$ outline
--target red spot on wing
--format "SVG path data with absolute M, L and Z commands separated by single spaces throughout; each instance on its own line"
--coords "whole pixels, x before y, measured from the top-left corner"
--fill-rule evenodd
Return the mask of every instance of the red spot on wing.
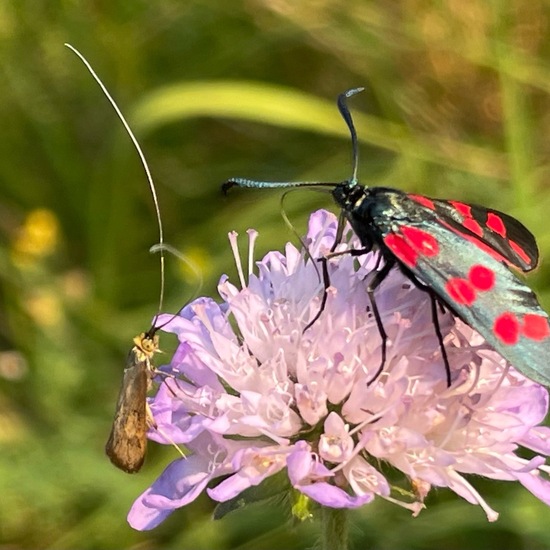
M 495 274 L 493 270 L 482 265 L 473 265 L 469 272 L 468 278 L 472 285 L 477 289 L 481 291 L 487 291 L 494 287 L 495 281 Z
M 402 236 L 397 234 L 389 234 L 384 237 L 384 242 L 394 255 L 406 265 L 412 267 L 416 264 L 418 257 L 418 252 L 412 248 Z
M 449 205 L 450 204 L 463 216 L 467 218 L 471 218 L 472 217 L 471 210 L 471 206 L 460 202 L 458 201 L 449 201 Z
M 523 318 L 522 332 L 525 337 L 534 340 L 540 341 L 550 336 L 550 328 L 548 324 L 548 319 L 546 316 L 538 314 L 526 314 Z
M 508 243 L 510 246 L 518 256 L 525 264 L 530 265 L 531 265 L 532 261 L 531 259 L 520 245 L 509 239 Z
M 435 256 L 439 253 L 439 245 L 435 237 L 429 233 L 419 228 L 411 226 L 404 226 L 399 229 L 409 245 L 420 254 L 430 257 Z
M 430 209 L 431 210 L 435 210 L 435 205 L 432 200 L 427 197 L 420 195 L 410 194 L 409 197 L 418 203 Z
M 451 299 L 457 303 L 462 304 L 469 305 L 473 304 L 476 298 L 476 291 L 472 285 L 468 280 L 456 277 L 449 280 L 446 284 L 446 289 Z
M 495 275 L 492 270 L 482 265 L 475 265 L 470 268 L 468 275 L 468 279 L 457 277 L 451 278 L 446 284 L 446 289 L 451 299 L 460 304 L 471 305 L 475 302 L 477 291 L 487 291 L 494 287 L 495 279 Z
M 483 234 L 483 230 L 479 223 L 473 219 L 471 218 L 465 218 L 462 223 L 464 227 L 465 227 L 475 234 L 481 237 Z
M 505 312 L 495 319 L 493 330 L 497 338 L 507 345 L 513 345 L 517 343 L 519 339 L 520 329 L 520 324 L 516 316 L 510 312 Z
M 504 223 L 500 217 L 496 214 L 492 212 L 488 212 L 486 224 L 489 229 L 503 237 L 505 237 L 506 233 L 506 228 Z

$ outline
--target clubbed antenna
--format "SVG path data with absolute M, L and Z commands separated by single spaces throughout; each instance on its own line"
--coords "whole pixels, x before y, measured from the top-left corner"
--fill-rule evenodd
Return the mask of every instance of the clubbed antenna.
M 358 142 L 357 135 L 351 114 L 347 105 L 347 99 L 365 90 L 364 87 L 358 87 L 346 91 L 340 94 L 337 101 L 338 107 L 339 110 L 350 131 L 352 143 L 352 163 L 353 167 L 352 176 L 349 181 L 349 185 L 352 186 L 357 184 L 358 159 Z

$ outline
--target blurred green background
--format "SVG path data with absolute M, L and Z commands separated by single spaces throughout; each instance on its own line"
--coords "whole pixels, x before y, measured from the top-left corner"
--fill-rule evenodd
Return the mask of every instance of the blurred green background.
M 158 305 L 159 259 L 147 251 L 159 239 L 150 193 L 137 156 L 119 121 L 83 65 L 62 44 L 69 41 L 85 54 L 121 106 L 144 149 L 157 185 L 167 241 L 196 261 L 205 277 L 204 293 L 213 295 L 220 274 L 236 274 L 227 242 L 227 231 L 260 230 L 259 251 L 282 247 L 292 236 L 281 219 L 280 192 L 237 190 L 223 198 L 219 184 L 232 175 L 259 179 L 340 181 L 350 175 L 350 139 L 334 105 L 337 93 L 361 84 L 367 91 L 351 101 L 361 142 L 360 180 L 366 184 L 387 185 L 430 195 L 482 203 L 515 215 L 533 230 L 542 248 L 542 265 L 528 280 L 550 308 L 549 160 L 550 156 L 550 4 L 541 0 L 400 0 L 232 1 L 4 1 L 0 3 L 0 278 L 0 549 L 232 549 L 311 548 L 317 540 L 315 522 L 290 525 L 286 511 L 256 507 L 211 521 L 212 503 L 204 496 L 150 533 L 131 531 L 125 518 L 131 503 L 176 455 L 173 449 L 151 444 L 146 466 L 133 477 L 116 470 L 103 455 L 125 359 L 133 335 L 147 329 Z M 550 510 L 519 486 L 472 481 L 502 517 L 489 525 L 482 510 L 443 490 L 433 493 L 419 518 L 380 500 L 353 513 L 352 547 L 374 549 L 550 548 Z M 166 311 L 174 311 L 194 293 L 196 281 L 175 258 L 168 258 Z M 287 196 L 284 209 L 301 232 L 309 212 L 322 205 L 334 209 L 328 195 L 303 191 Z M 162 347 L 169 350 L 174 343 L 164 336 Z

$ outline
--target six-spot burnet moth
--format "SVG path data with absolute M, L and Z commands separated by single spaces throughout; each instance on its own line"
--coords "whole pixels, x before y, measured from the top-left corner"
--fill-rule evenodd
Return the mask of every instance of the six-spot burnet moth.
M 143 464 L 147 448 L 147 432 L 150 427 L 155 427 L 155 423 L 147 402 L 147 395 L 156 372 L 151 361 L 155 353 L 159 351 L 158 335 L 155 334 L 161 327 L 155 326 L 156 316 L 150 329 L 134 338 L 134 345 L 129 352 L 119 393 L 112 428 L 104 450 L 114 465 L 128 473 L 138 472 Z M 150 250 L 160 252 L 160 269 L 161 285 L 158 312 L 162 309 L 164 290 L 164 250 L 174 250 L 164 244 L 163 228 L 156 190 L 146 159 L 138 142 L 118 106 L 91 66 L 81 53 L 69 44 L 64 44 L 79 57 L 98 84 L 114 109 L 131 139 L 136 149 L 144 168 L 151 192 L 155 209 L 159 233 L 159 243 Z M 180 449 L 174 444 L 177 450 L 181 453 Z M 165 436 L 168 442 L 173 442 Z
M 450 385 L 449 367 L 438 324 L 437 303 L 459 317 L 478 332 L 506 359 L 524 375 L 541 384 L 550 386 L 550 331 L 548 315 L 542 309 L 535 294 L 514 275 L 511 267 L 526 273 L 536 267 L 539 254 L 535 238 L 523 224 L 506 214 L 486 207 L 449 200 L 434 199 L 385 187 L 364 187 L 357 182 L 358 151 L 356 131 L 346 103 L 348 98 L 364 89 L 356 88 L 343 93 L 338 97 L 338 108 L 351 133 L 353 149 L 353 176 L 349 179 L 338 183 L 324 182 L 266 182 L 234 177 L 223 184 L 224 192 L 233 186 L 256 188 L 281 188 L 311 186 L 331 188 L 333 197 L 365 248 L 349 252 L 356 255 L 377 249 L 384 262 L 367 285 L 374 316 L 382 339 L 382 362 L 376 377 L 384 367 L 387 339 L 375 301 L 375 291 L 395 265 L 417 286 L 431 295 L 434 322 L 447 372 L 447 381 Z

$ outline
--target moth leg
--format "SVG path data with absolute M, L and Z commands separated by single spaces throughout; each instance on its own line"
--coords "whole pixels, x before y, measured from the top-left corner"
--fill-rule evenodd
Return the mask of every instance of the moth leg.
M 328 289 L 330 285 L 330 276 L 328 270 L 328 258 L 326 257 L 320 258 L 322 266 L 323 290 L 323 294 L 320 305 L 319 309 L 315 315 L 308 323 L 303 330 L 302 334 L 306 332 L 320 317 L 325 308 L 328 297 Z
M 320 307 L 315 316 L 311 319 L 301 333 L 303 334 L 318 320 L 325 308 L 328 297 L 328 289 L 330 285 L 330 276 L 328 270 L 328 259 L 335 254 L 335 249 L 342 240 L 342 237 L 345 224 L 345 219 L 342 211 L 341 212 L 338 223 L 335 239 L 328 254 L 319 259 L 322 265 L 323 291 L 323 295 Z M 347 254 L 347 251 L 343 252 Z
M 145 406 L 146 410 L 146 422 L 147 428 L 151 428 L 157 430 L 158 430 L 158 428 L 155 420 L 148 402 L 147 404 L 147 401 Z
M 324 290 L 319 310 L 313 318 L 313 319 L 308 322 L 302 333 L 304 333 L 318 320 L 325 308 L 328 297 L 328 289 L 330 285 L 330 276 L 328 270 L 328 260 L 332 258 L 346 254 L 350 254 L 353 256 L 358 256 L 363 255 L 371 251 L 373 246 L 360 249 L 353 249 L 335 252 L 336 247 L 342 242 L 342 237 L 345 224 L 345 217 L 342 210 L 340 214 L 335 240 L 329 252 L 317 260 L 322 263 L 322 274 Z
M 364 255 L 371 251 L 373 248 L 363 248 L 357 249 L 353 248 L 336 252 L 331 252 L 327 253 L 324 257 L 319 259 L 320 262 L 326 259 L 331 259 L 340 256 L 348 254 L 354 257 Z
M 158 426 L 155 420 L 150 407 L 149 403 L 146 402 L 146 419 L 147 427 L 154 430 L 165 439 L 165 441 L 173 446 L 183 458 L 187 458 L 185 454 L 177 444 L 173 440 L 173 439 L 163 432 Z
M 360 249 L 352 249 L 336 252 L 331 251 L 321 258 L 317 258 L 322 265 L 322 272 L 324 288 L 324 292 L 319 310 L 311 321 L 310 320 L 304 329 L 303 333 L 307 331 L 319 318 L 325 308 L 328 295 L 327 291 L 330 284 L 330 276 L 328 270 L 328 260 L 340 256 L 347 254 L 355 257 L 366 254 L 373 249 L 368 248 L 364 248 Z M 336 240 L 331 250 L 334 249 L 338 243 Z
M 376 324 L 382 341 L 381 352 L 381 362 L 379 367 L 375 374 L 367 384 L 368 387 L 379 377 L 383 370 L 386 362 L 387 350 L 387 342 L 388 338 L 385 330 L 383 324 L 375 298 L 374 292 L 387 276 L 396 263 L 390 259 L 387 259 L 381 270 L 376 272 L 376 273 L 367 286 L 367 292 Z
M 451 372 L 447 352 L 444 344 L 439 322 L 438 307 L 442 315 L 448 311 L 451 315 L 457 316 L 454 310 L 437 296 L 430 287 L 421 282 L 411 273 L 407 270 L 403 270 L 404 272 L 415 286 L 418 289 L 429 294 L 431 302 L 432 321 L 441 352 L 446 374 L 447 387 L 451 387 Z
M 437 299 L 433 292 L 429 292 L 431 302 L 432 318 L 435 331 L 437 337 L 441 352 L 445 368 L 446 376 L 447 387 L 451 387 L 451 373 L 450 366 L 440 327 L 437 308 L 438 302 L 443 309 L 443 307 Z

